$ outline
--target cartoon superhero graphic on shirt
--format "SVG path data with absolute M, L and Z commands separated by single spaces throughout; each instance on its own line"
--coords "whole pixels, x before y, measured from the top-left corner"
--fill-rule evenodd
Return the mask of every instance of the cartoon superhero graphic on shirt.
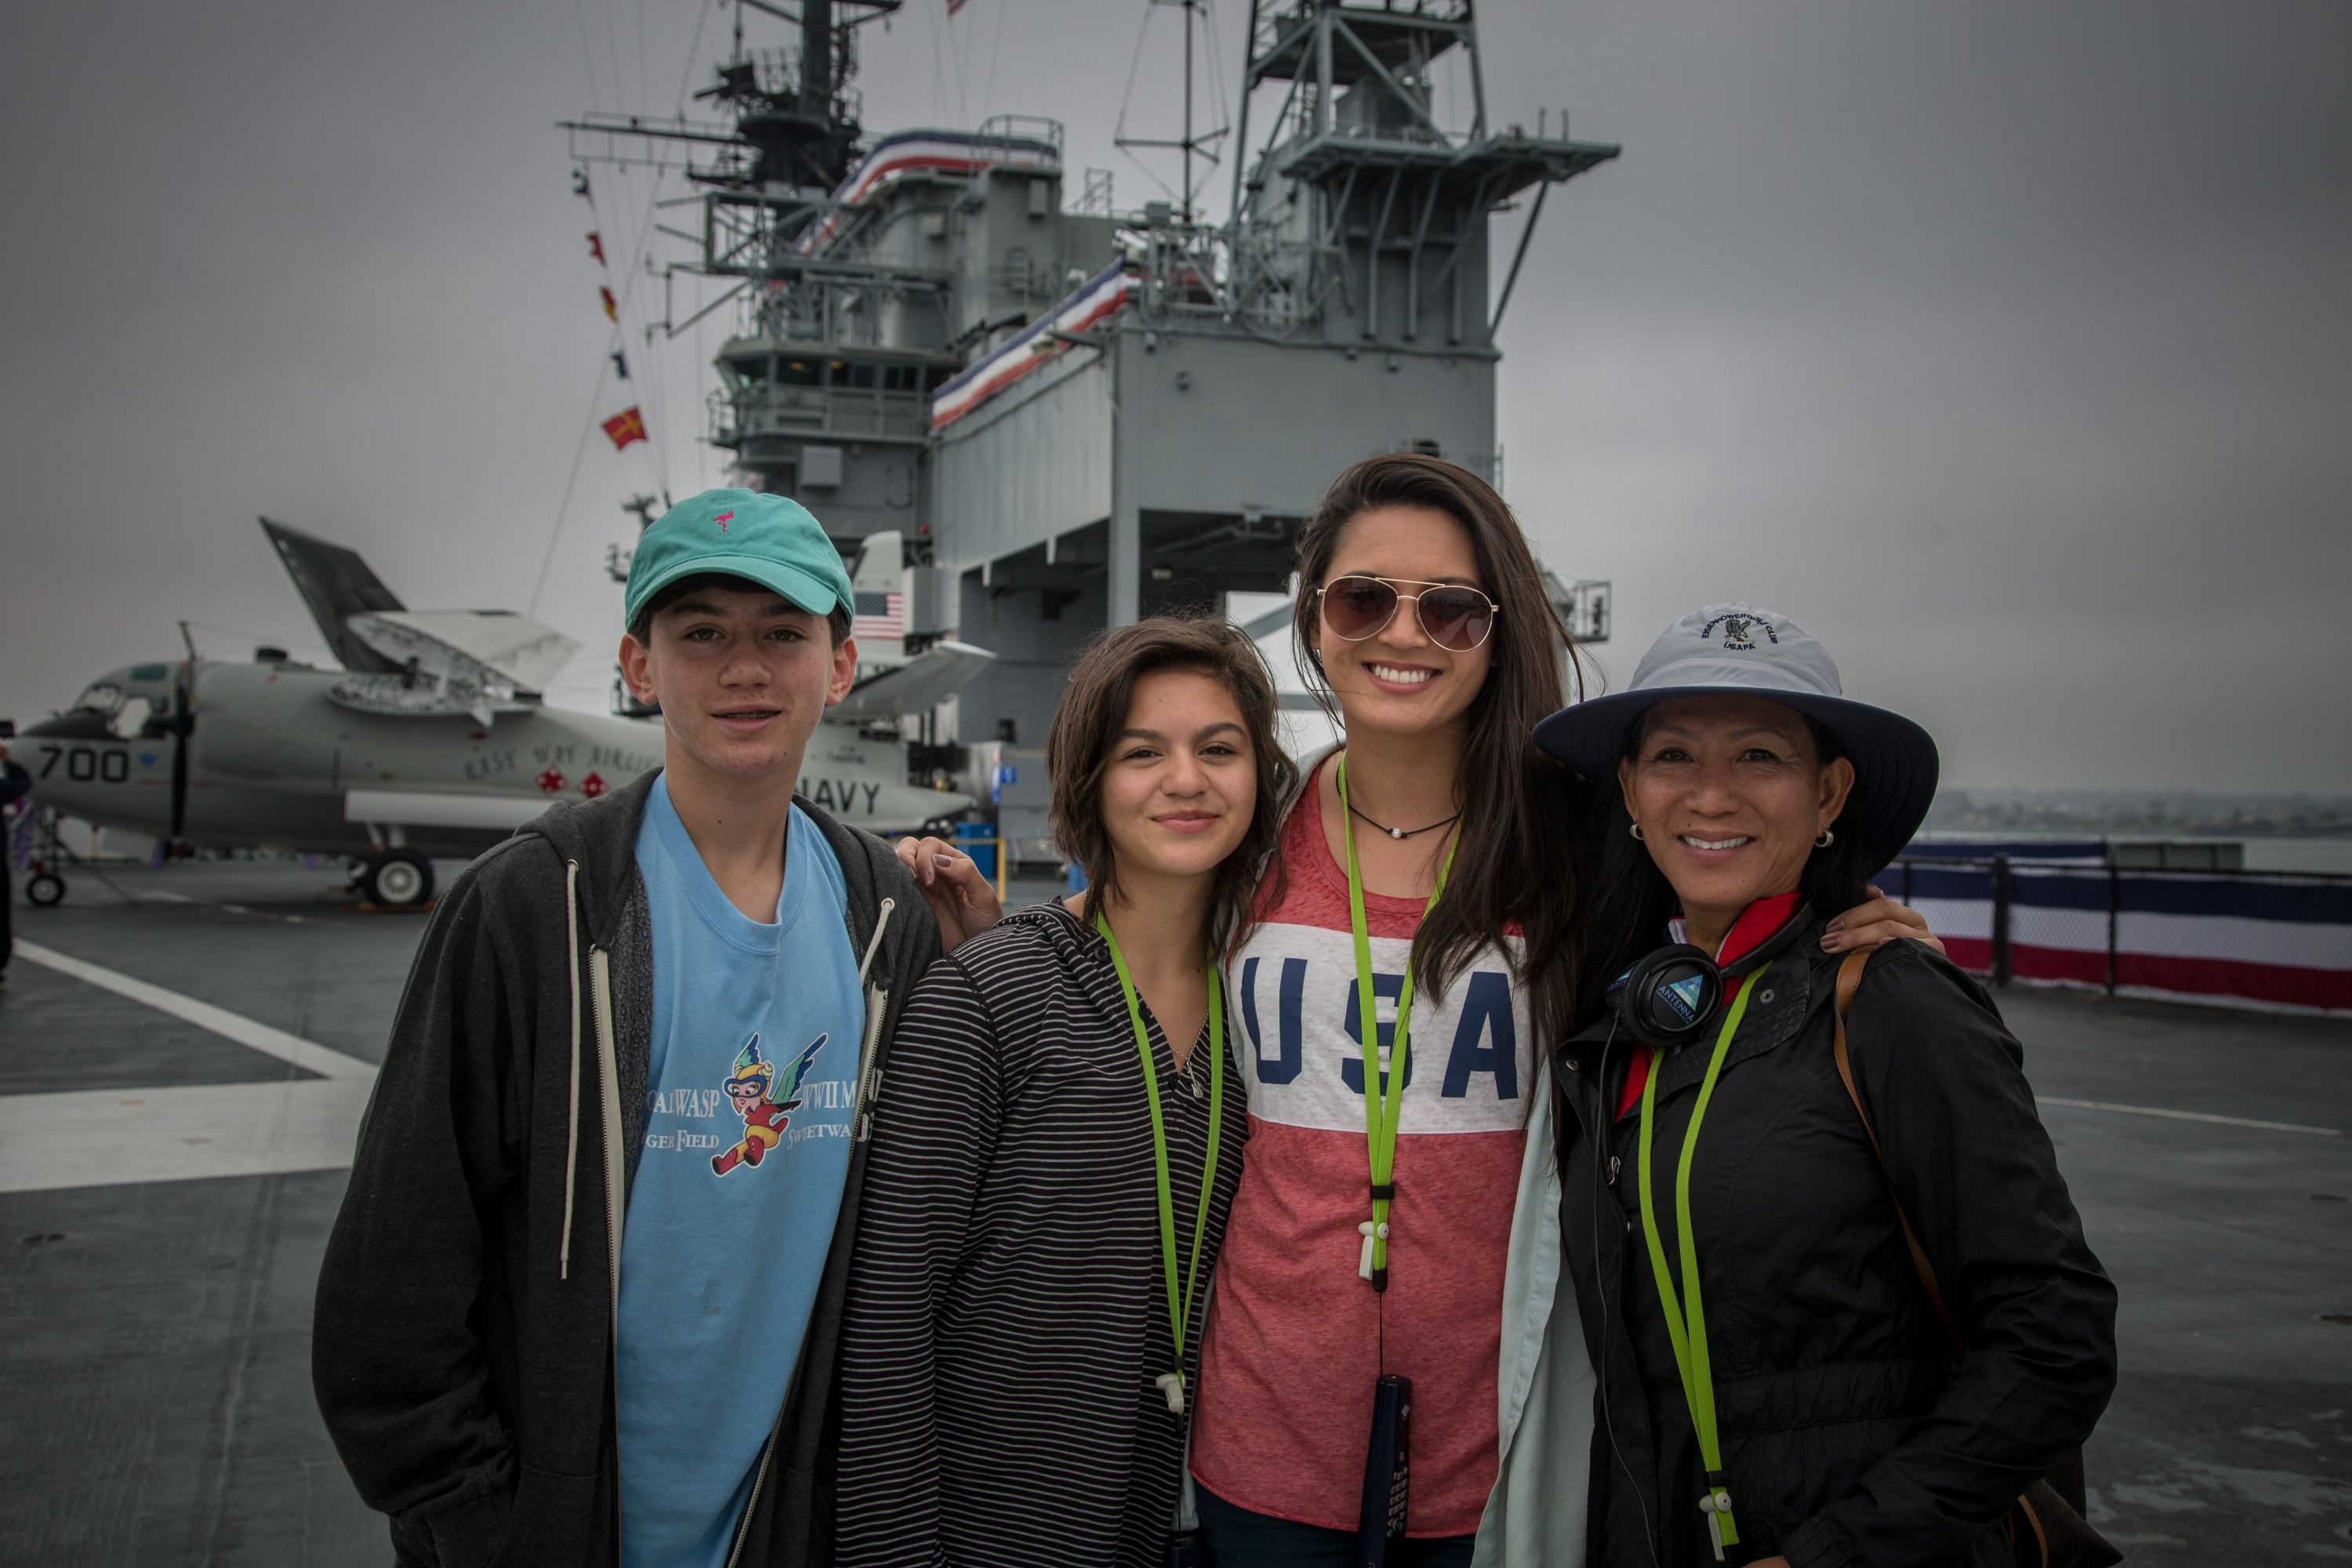
M 823 1032 L 782 1067 L 782 1072 L 761 1054 L 759 1035 L 754 1033 L 739 1054 L 723 1088 L 746 1123 L 743 1140 L 711 1159 L 713 1173 L 722 1176 L 743 1163 L 756 1167 L 777 1144 L 789 1121 L 789 1113 L 801 1106 L 797 1092 L 828 1036 Z

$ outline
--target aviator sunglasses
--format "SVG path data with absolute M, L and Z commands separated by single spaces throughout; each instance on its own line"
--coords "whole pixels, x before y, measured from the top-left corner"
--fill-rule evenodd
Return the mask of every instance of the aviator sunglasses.
M 1390 625 L 1402 601 L 1412 601 L 1419 626 L 1433 644 L 1452 651 L 1467 652 L 1482 645 L 1490 634 L 1500 607 L 1480 591 L 1465 585 L 1345 574 L 1318 590 L 1324 622 L 1335 636 L 1350 642 L 1370 639 Z M 1420 594 L 1402 594 L 1401 585 L 1421 588 Z

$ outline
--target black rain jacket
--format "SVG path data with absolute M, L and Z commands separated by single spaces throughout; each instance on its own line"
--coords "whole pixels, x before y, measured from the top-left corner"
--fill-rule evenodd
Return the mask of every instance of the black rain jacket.
M 1727 1554 L 1734 1563 L 1785 1553 L 1794 1568 L 1988 1568 L 2011 1561 L 2000 1518 L 2017 1495 L 2089 1435 L 2116 1382 L 2116 1291 L 2089 1248 L 2021 1069 L 2021 1050 L 1979 985 L 1923 943 L 1895 941 L 1872 955 L 1848 1019 L 1849 1052 L 1861 1095 L 1886 1150 L 1884 1172 L 1835 1069 L 1832 1048 L 1836 965 L 1810 931 L 1759 977 L 1701 1127 L 1689 1191 L 1719 1422 L 1740 1544 Z M 1604 1019 L 1562 1047 L 1562 1241 L 1599 1381 L 1590 1510 L 1590 1562 L 1613 1568 L 1692 1568 L 1715 1561 L 1698 1501 L 1706 1479 L 1638 1215 L 1639 1110 L 1614 1117 L 1633 1042 Z M 1660 1235 L 1680 1291 L 1675 1169 L 1715 1039 L 1713 1034 L 1661 1058 L 1653 1180 Z M 1925 1248 L 1968 1352 L 1956 1358 L 1922 1290 L 1890 1196 L 1890 1180 Z
M 388 1515 L 396 1562 L 435 1568 L 585 1568 L 617 1563 L 617 1467 L 613 1377 L 617 1240 L 644 1136 L 651 1029 L 652 934 L 634 846 L 654 773 L 583 805 L 560 804 L 461 872 L 431 916 L 400 1005 L 319 1279 L 313 1336 L 313 1384 L 325 1423 L 364 1501 Z M 872 1122 L 865 1112 L 892 1026 L 940 942 L 929 908 L 888 847 L 800 800 L 843 868 L 852 952 L 861 958 L 866 1019 L 847 1182 L 802 1352 L 730 1561 L 762 1568 L 832 1563 L 838 1331 Z

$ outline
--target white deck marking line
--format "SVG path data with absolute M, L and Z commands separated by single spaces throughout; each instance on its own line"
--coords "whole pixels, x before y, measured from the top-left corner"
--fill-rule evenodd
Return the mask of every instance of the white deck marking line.
M 2334 1138 L 2347 1137 L 2345 1131 L 2338 1129 L 2182 1110 L 2045 1096 L 2037 1096 L 2040 1104 L 2210 1123 Z
M 343 1169 L 351 1163 L 358 1128 L 373 1086 L 364 1079 L 350 1078 L 157 1089 L 100 1089 L 0 1097 L 0 1194 Z
M 371 1064 L 302 1037 L 157 985 L 21 939 L 16 942 L 16 953 L 52 970 L 110 991 L 260 1052 L 330 1079 L 373 1080 L 377 1069 Z
M 139 899 L 152 902 L 166 902 L 194 907 L 205 907 L 237 914 L 278 921 L 288 923 L 310 923 L 305 916 L 298 915 L 282 915 L 271 911 L 257 910 L 240 904 L 196 899 L 185 894 L 166 890 L 142 892 Z

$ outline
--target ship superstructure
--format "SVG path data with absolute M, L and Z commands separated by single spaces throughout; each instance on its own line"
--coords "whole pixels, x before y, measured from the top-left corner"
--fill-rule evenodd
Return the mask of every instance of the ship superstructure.
M 798 47 L 752 51 L 740 45 L 701 98 L 729 117 L 720 123 L 600 114 L 570 124 L 575 158 L 682 166 L 702 192 L 699 252 L 686 268 L 734 281 L 723 300 L 739 324 L 719 351 L 709 439 L 732 454 L 735 480 L 801 498 L 852 556 L 869 536 L 893 535 L 908 568 L 908 646 L 950 635 L 998 654 L 956 700 L 954 739 L 1042 738 L 1068 653 L 1092 630 L 1168 607 L 1217 605 L 1225 593 L 1285 591 L 1296 530 L 1332 474 L 1381 449 L 1433 451 L 1500 479 L 1495 407 L 1496 332 L 1549 189 L 1618 155 L 1617 147 L 1489 123 L 1473 0 L 1254 0 L 1228 216 L 1211 223 L 1183 197 L 1114 213 L 1104 184 L 1066 190 L 1062 127 L 1047 119 L 999 116 L 972 132 L 929 127 L 869 135 L 852 83 L 858 26 L 898 9 L 897 0 L 800 0 Z M 1490 289 L 1489 220 L 1523 198 L 1533 205 L 1498 289 Z M 1467 123 L 1442 124 L 1434 85 L 1442 69 L 1468 83 Z

